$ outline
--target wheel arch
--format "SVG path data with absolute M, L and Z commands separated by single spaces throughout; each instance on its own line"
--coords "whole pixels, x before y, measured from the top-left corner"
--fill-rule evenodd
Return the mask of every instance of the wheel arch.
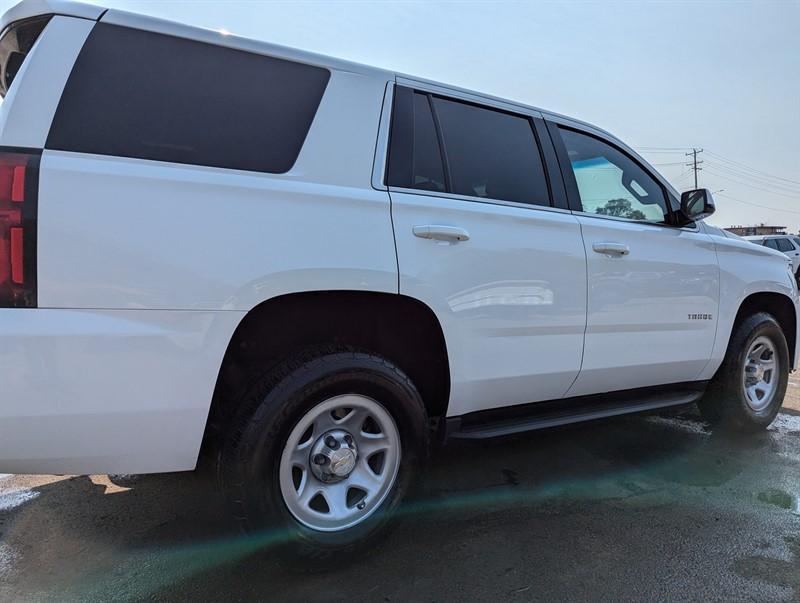
M 430 307 L 416 298 L 390 293 L 344 290 L 340 291 L 316 291 L 287 294 L 268 299 L 251 309 L 242 319 L 230 339 L 219 371 L 203 437 L 203 449 L 207 451 L 215 447 L 237 409 L 237 394 L 290 354 L 315 345 L 334 345 L 351 346 L 386 357 L 407 373 L 419 390 L 429 416 L 436 419 L 446 415 L 450 392 L 450 367 L 445 338 L 438 319 Z
M 796 358 L 797 328 L 797 319 L 796 306 L 791 298 L 781 293 L 773 292 L 757 292 L 749 295 L 743 299 L 739 306 L 731 331 L 728 336 L 728 342 L 741 323 L 748 317 L 758 312 L 766 312 L 775 317 L 785 335 L 790 354 L 791 366 L 795 366 Z

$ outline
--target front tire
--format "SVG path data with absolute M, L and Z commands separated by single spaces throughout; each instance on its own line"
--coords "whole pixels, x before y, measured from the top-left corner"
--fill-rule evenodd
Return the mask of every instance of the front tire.
M 363 549 L 382 535 L 391 524 L 392 517 L 420 471 L 428 453 L 429 433 L 425 408 L 415 386 L 399 368 L 379 356 L 351 351 L 311 351 L 292 359 L 259 380 L 246 397 L 222 452 L 220 473 L 225 491 L 236 515 L 245 531 L 277 530 L 279 544 L 289 547 L 296 556 L 321 560 L 342 552 L 353 553 Z
M 737 327 L 731 338 L 724 361 L 698 405 L 703 417 L 713 425 L 735 432 L 754 432 L 763 430 L 770 425 L 779 411 L 787 388 L 790 360 L 787 342 L 781 327 L 771 315 L 761 312 L 748 317 Z

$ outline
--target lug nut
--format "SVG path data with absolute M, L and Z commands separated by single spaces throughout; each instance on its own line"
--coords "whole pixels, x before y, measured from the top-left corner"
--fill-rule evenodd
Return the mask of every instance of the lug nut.
M 339 442 L 332 436 L 327 436 L 325 439 L 325 445 L 329 448 L 335 450 L 339 448 Z
M 319 465 L 323 465 L 327 463 L 328 462 L 328 458 L 323 454 L 316 454 L 313 460 L 315 464 Z
M 350 434 L 346 434 L 344 437 L 344 441 L 350 446 L 352 446 L 353 442 L 353 439 L 351 435 Z

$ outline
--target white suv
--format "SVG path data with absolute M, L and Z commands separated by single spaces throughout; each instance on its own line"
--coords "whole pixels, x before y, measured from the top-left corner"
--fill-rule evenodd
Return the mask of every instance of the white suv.
M 792 269 L 796 277 L 800 280 L 800 237 L 793 235 L 782 235 L 771 235 L 751 236 L 743 237 L 747 240 L 753 243 L 775 249 L 786 255 L 791 261 Z
M 621 414 L 697 403 L 710 423 L 738 431 L 765 429 L 778 412 L 796 356 L 798 304 L 796 282 L 779 252 L 728 237 L 700 220 L 714 208 L 706 190 L 679 194 L 635 152 L 607 132 L 577 120 L 502 99 L 326 57 L 90 5 L 40 0 L 23 2 L 3 16 L 0 49 L 4 101 L 0 110 L 0 274 L 0 471 L 25 473 L 158 472 L 194 469 L 202 448 L 216 464 L 236 515 L 247 529 L 286 528 L 292 547 L 318 556 L 364 544 L 381 531 L 420 471 L 432 442 L 450 438 L 484 438 Z

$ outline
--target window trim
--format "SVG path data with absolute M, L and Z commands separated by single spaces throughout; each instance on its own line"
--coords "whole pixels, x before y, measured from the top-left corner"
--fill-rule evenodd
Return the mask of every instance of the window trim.
M 660 178 L 655 175 L 650 169 L 619 145 L 607 137 L 573 124 L 558 123 L 545 118 L 545 123 L 553 141 L 557 156 L 560 169 L 567 195 L 567 200 L 572 214 L 602 219 L 649 225 L 684 230 L 696 231 L 698 228 L 696 223 L 680 225 L 677 220 L 676 212 L 670 193 Z M 562 128 L 593 138 L 612 147 L 642 169 L 661 189 L 667 209 L 666 222 L 655 222 L 593 213 L 583 210 L 577 183 L 561 132 Z
M 452 179 L 450 165 L 448 157 L 447 150 L 444 140 L 444 136 L 438 112 L 433 101 L 433 96 L 430 92 L 425 94 L 432 117 L 442 164 L 445 188 L 445 192 L 452 193 Z M 445 98 L 438 95 L 437 98 Z
M 444 87 L 398 79 L 394 84 L 394 92 L 391 99 L 391 110 L 386 112 L 392 116 L 387 127 L 388 132 L 382 171 L 383 177 L 380 182 L 382 190 L 468 201 L 479 202 L 486 204 L 533 209 L 555 210 L 562 212 L 569 212 L 561 175 L 555 162 L 557 155 L 550 136 L 545 136 L 547 130 L 541 112 L 533 110 L 525 111 L 520 107 L 495 99 L 470 95 L 460 91 L 452 91 Z M 511 201 L 486 197 L 465 195 L 452 192 L 450 168 L 439 118 L 433 99 L 434 97 L 470 105 L 480 109 L 499 112 L 525 119 L 528 123 L 539 154 L 548 194 L 548 204 L 544 205 Z M 398 89 L 410 90 L 411 95 L 419 93 L 427 96 L 434 121 L 444 172 L 446 191 L 440 192 L 390 185 L 388 184 L 389 168 L 392 140 L 392 130 L 395 123 L 395 108 L 398 104 L 398 100 L 403 94 Z M 400 120 L 408 122 L 408 115 L 399 115 Z
M 385 88 L 379 123 L 378 133 L 373 160 L 373 166 L 371 182 L 373 189 L 387 191 L 388 187 L 385 182 L 387 177 L 388 159 L 390 144 L 390 130 L 392 119 L 392 111 L 394 104 L 394 95 L 395 87 L 393 82 L 387 81 Z
M 483 197 L 463 195 L 453 193 L 436 191 L 430 191 L 389 185 L 387 191 L 392 192 L 454 200 L 459 201 L 467 201 L 486 205 L 503 206 L 522 209 L 549 211 L 567 214 L 572 214 L 573 212 L 567 208 L 516 202 Z

